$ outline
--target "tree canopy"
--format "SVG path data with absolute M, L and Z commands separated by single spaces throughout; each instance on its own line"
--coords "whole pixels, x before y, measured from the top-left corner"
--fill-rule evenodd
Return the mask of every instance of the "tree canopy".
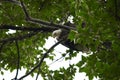
M 35 73 L 40 74 L 43 78 L 45 80 L 73 80 L 74 77 L 76 72 L 76 68 L 79 68 L 79 72 L 85 72 L 89 79 L 92 80 L 94 76 L 95 77 L 99 77 L 100 80 L 119 80 L 120 78 L 120 42 L 120 1 L 118 0 L 48 0 L 0 0 L 0 70 L 1 74 L 5 73 L 1 70 L 9 70 L 12 72 L 13 70 L 17 70 L 16 75 L 15 79 L 16 79 L 20 80 L 29 75 Z M 88 52 L 86 52 L 88 56 L 82 56 L 82 60 L 75 64 L 71 64 L 67 69 L 63 68 L 61 68 L 58 70 L 54 70 L 54 71 L 49 69 L 49 65 L 45 64 L 48 63 L 43 59 L 47 58 L 51 60 L 54 60 L 55 54 L 58 54 L 53 52 L 55 47 L 59 44 L 60 44 L 62 40 L 53 45 L 50 49 L 45 49 L 43 45 L 47 42 L 46 41 L 51 34 L 55 29 L 63 29 L 70 30 L 70 32 L 68 37 L 71 41 L 75 40 L 76 42 L 77 43 L 88 47 L 91 50 Z M 79 51 L 73 51 L 72 53 L 68 50 L 65 54 L 69 53 L 70 57 L 66 57 L 64 53 L 62 56 L 67 60 L 72 60 L 72 58 L 77 56 L 78 53 L 79 55 Z M 17 74 L 19 74 L 19 69 L 21 69 L 22 68 L 26 68 L 27 70 L 25 75 L 18 79 Z M 69 17 L 73 17 L 72 22 L 72 23 L 76 25 L 76 28 L 70 27 L 69 25 L 65 25 L 63 24 L 69 22 Z M 15 30 L 15 32 L 10 34 L 10 30 Z M 52 54 L 47 54 L 50 53 Z

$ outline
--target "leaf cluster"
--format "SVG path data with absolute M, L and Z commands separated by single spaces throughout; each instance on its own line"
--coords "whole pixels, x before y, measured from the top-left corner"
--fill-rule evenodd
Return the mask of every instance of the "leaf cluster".
M 69 16 L 73 16 L 73 23 L 76 24 L 77 29 L 76 31 L 72 30 L 71 31 L 69 35 L 69 39 L 89 48 L 90 52 L 87 53 L 87 56 L 82 56 L 82 60 L 80 61 L 76 64 L 70 65 L 67 69 L 63 68 L 61 68 L 58 70 L 53 71 L 49 70 L 49 65 L 47 65 L 44 61 L 41 67 L 40 73 L 44 79 L 45 80 L 62 80 L 60 79 L 69 80 L 73 80 L 74 77 L 76 72 L 76 68 L 74 67 L 79 67 L 79 72 L 85 72 L 86 74 L 89 78 L 91 80 L 95 77 L 99 77 L 102 80 L 119 80 L 120 78 L 120 69 L 119 71 L 120 65 L 120 56 L 119 52 L 120 48 L 120 7 L 120 1 L 118 0 L 64 0 L 48 0 L 50 1 L 44 0 L 34 0 L 36 1 L 29 0 L 25 0 L 23 1 L 30 16 L 37 19 L 44 20 L 52 23 L 61 24 L 67 22 Z M 17 65 L 17 48 L 15 44 L 15 40 L 19 41 L 18 42 L 20 55 L 20 70 L 22 67 L 27 69 L 28 72 L 31 68 L 32 68 L 39 62 L 42 57 L 45 50 L 44 47 L 46 40 L 51 34 L 50 32 L 39 31 L 33 32 L 35 31 L 29 31 L 15 30 L 16 32 L 11 34 L 10 32 L 9 34 L 9 29 L 1 29 L 2 24 L 3 25 L 10 25 L 25 27 L 25 26 L 29 28 L 31 26 L 35 28 L 41 28 L 45 26 L 43 26 L 38 24 L 32 23 L 26 21 L 26 17 L 21 7 L 16 5 L 10 2 L 15 0 L 5 0 L 0 2 L 0 70 L 2 75 L 3 73 L 2 69 L 8 70 L 12 71 L 16 69 Z M 76 56 L 77 56 L 77 52 L 73 52 L 69 57 L 64 56 L 67 60 L 71 59 Z M 54 60 L 53 54 L 50 55 L 46 57 L 50 59 Z M 51 30 L 51 26 L 47 27 Z M 70 51 L 66 52 L 67 53 Z

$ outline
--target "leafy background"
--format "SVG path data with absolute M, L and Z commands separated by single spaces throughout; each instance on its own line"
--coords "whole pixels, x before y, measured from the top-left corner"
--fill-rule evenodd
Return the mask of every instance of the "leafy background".
M 45 61 L 42 63 L 41 67 L 41 71 L 40 73 L 44 80 L 63 80 L 61 79 L 68 80 L 73 80 L 74 77 L 76 72 L 76 67 L 79 68 L 79 72 L 85 72 L 86 74 L 89 78 L 91 80 L 94 78 L 92 77 L 98 77 L 102 80 L 119 80 L 120 78 L 120 69 L 119 71 L 120 65 L 120 51 L 119 53 L 120 47 L 120 1 L 118 0 L 64 0 L 48 0 L 50 1 L 44 0 L 23 0 L 23 1 L 26 6 L 27 10 L 31 17 L 57 24 L 66 23 L 69 16 L 73 16 L 73 21 L 75 25 L 76 23 L 77 29 L 77 35 L 71 32 L 69 37 L 72 41 L 74 39 L 79 43 L 83 45 L 87 45 L 93 53 L 86 52 L 88 56 L 82 56 L 82 60 L 80 61 L 76 64 L 70 65 L 67 69 L 63 68 L 58 69 L 60 70 L 54 70 L 56 71 L 49 70 L 49 65 L 47 65 Z M 16 29 L 16 33 L 10 34 L 5 32 L 8 32 L 10 28 L 8 29 L 4 29 L 0 28 L 0 70 L 3 75 L 3 73 L 2 69 L 8 70 L 12 71 L 11 72 L 17 68 L 17 64 L 16 60 L 18 59 L 17 56 L 16 40 L 10 41 L 11 40 L 5 41 L 3 40 L 5 39 L 21 37 L 18 41 L 20 56 L 20 70 L 22 67 L 27 69 L 27 72 L 37 64 L 40 60 L 43 55 L 44 52 L 48 50 L 43 47 L 45 43 L 45 39 L 48 39 L 52 32 L 39 32 L 35 33 L 31 31 L 17 30 Z M 26 21 L 24 13 L 21 7 L 13 3 L 14 0 L 1 0 L 0 3 L 0 27 L 2 27 L 2 25 L 18 26 L 25 27 L 23 26 L 30 28 L 31 26 L 35 28 L 39 28 L 44 27 L 44 26 Z M 77 56 L 78 52 L 74 52 L 65 60 L 69 60 Z M 51 53 L 47 58 L 53 60 L 56 53 Z M 30 37 L 26 37 L 22 40 L 22 36 L 26 35 L 27 34 L 31 35 Z M 41 57 L 37 58 L 38 54 Z M 37 73 L 37 70 L 35 70 L 34 73 Z M 70 51 L 66 51 L 67 54 Z

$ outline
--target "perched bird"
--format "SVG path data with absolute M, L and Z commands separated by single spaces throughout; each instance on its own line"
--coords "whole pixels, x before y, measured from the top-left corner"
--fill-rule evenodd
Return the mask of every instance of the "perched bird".
M 69 49 L 78 51 L 87 52 L 89 49 L 87 47 L 80 44 L 75 43 L 75 41 L 70 41 L 72 40 L 68 39 L 68 37 L 70 30 L 60 29 L 53 31 L 52 36 L 58 40 L 59 42 L 62 38 L 64 40 L 61 44 L 69 48 Z

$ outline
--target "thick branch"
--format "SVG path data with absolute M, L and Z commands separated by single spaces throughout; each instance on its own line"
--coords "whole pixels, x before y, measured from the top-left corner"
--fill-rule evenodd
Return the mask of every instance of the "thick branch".
M 17 30 L 28 31 L 32 31 L 37 32 L 35 31 L 46 32 L 51 32 L 57 29 L 58 28 L 54 28 L 42 27 L 41 28 L 35 27 L 30 27 L 18 26 L 17 27 L 12 25 L 0 25 L 0 29 L 8 29 Z
M 19 80 L 20 80 L 26 77 L 32 73 L 33 71 L 34 73 L 34 69 L 35 70 L 40 67 L 41 67 L 42 64 L 44 60 L 47 56 L 49 52 L 53 49 L 59 44 L 64 40 L 62 40 L 60 41 L 55 44 L 44 54 L 42 58 L 38 64 L 39 65 L 37 65 L 29 72 L 25 75 L 18 79 Z
M 68 30 L 75 30 L 77 29 L 69 26 L 56 24 L 55 23 L 47 22 L 33 18 L 29 18 L 28 22 L 29 20 L 29 22 L 41 24 L 42 26 L 47 25 L 45 26 L 49 27 L 47 26 L 55 28 L 60 28 Z
M 37 34 L 37 32 L 31 32 L 33 33 L 29 33 L 25 35 L 21 35 L 14 37 L 4 39 L 0 40 L 0 43 L 13 42 L 11 41 L 19 40 L 23 40 L 23 39 L 31 37 Z

